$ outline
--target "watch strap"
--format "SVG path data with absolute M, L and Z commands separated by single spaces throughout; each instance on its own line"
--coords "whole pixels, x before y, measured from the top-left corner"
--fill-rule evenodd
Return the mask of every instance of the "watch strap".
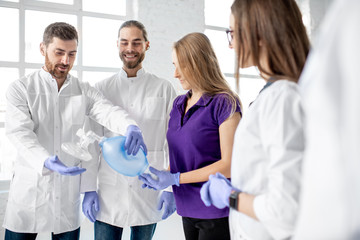
M 239 191 L 233 190 L 230 195 L 229 198 L 229 207 L 230 207 L 237 210 L 238 206 L 238 201 L 239 201 L 238 197 L 241 192 Z

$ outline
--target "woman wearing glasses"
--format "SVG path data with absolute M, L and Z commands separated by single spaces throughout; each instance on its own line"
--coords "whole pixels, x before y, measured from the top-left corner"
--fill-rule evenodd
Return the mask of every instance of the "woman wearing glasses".
M 177 213 L 182 217 L 186 240 L 223 240 L 230 239 L 228 220 L 229 210 L 212 207 L 206 207 L 200 199 L 200 190 L 204 182 L 213 174 L 220 172 L 230 178 L 231 155 L 235 130 L 240 120 L 240 101 L 237 95 L 231 91 L 221 71 L 215 54 L 208 38 L 203 33 L 191 33 L 176 42 L 173 49 L 173 61 L 175 68 L 174 76 L 178 78 L 184 90 L 188 90 L 187 94 L 179 96 L 175 99 L 170 116 L 167 138 L 169 147 L 170 171 L 160 171 L 149 168 L 157 177 L 155 181 L 148 173 L 140 176 L 146 185 L 157 190 L 163 189 L 173 184 L 173 190 L 176 202 Z
M 244 115 L 236 131 L 232 156 L 231 177 L 231 183 L 220 173 L 210 176 L 209 181 L 201 188 L 201 197 L 207 206 L 213 205 L 221 209 L 230 206 L 230 229 L 232 239 L 287 239 L 292 236 L 299 206 L 300 178 L 304 146 L 303 127 L 303 114 L 299 96 L 297 82 L 304 65 L 309 49 L 309 41 L 302 20 L 301 14 L 294 0 L 235 0 L 231 8 L 230 29 L 228 33 L 230 37 L 230 47 L 236 51 L 239 69 L 257 65 L 261 76 L 267 83 Z

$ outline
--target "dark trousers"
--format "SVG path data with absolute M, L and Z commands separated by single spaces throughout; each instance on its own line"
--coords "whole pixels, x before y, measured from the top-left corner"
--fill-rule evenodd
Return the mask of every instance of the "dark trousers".
M 5 232 L 5 240 L 35 240 L 37 236 L 37 233 L 20 233 L 9 231 L 11 230 L 6 229 Z M 76 229 L 77 230 L 62 233 L 58 234 L 53 234 L 52 232 L 52 240 L 79 240 L 80 234 L 80 228 Z
M 230 235 L 228 217 L 215 219 L 201 219 L 185 217 L 182 217 L 183 227 L 185 235 L 186 240 L 230 240 Z
M 94 225 L 95 236 L 95 240 L 121 240 L 122 236 L 123 228 L 111 225 L 100 221 L 96 221 Z M 156 223 L 152 224 L 139 226 L 131 226 L 131 234 L 130 239 L 133 240 L 151 240 L 154 234 L 156 226 Z

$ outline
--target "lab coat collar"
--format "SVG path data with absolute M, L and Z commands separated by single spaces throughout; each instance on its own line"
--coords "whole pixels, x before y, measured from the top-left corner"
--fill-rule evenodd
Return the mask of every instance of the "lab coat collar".
M 130 77 L 130 79 L 127 75 L 127 74 L 123 68 L 120 71 L 120 77 L 126 79 L 136 80 L 142 77 L 145 73 L 145 69 L 143 68 L 139 69 L 136 74 L 136 77 Z
M 260 91 L 259 93 L 260 93 L 274 83 L 274 81 L 267 81 L 266 83 Z

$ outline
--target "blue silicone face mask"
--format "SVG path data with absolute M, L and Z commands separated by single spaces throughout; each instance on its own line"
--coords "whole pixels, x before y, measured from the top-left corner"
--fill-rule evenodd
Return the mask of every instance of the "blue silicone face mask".
M 92 159 L 92 157 L 88 150 L 88 145 L 97 141 L 102 149 L 102 154 L 104 159 L 112 169 L 124 175 L 133 177 L 141 174 L 148 171 L 149 164 L 145 155 L 141 147 L 136 155 L 128 155 L 124 147 L 126 137 L 122 136 L 112 137 L 110 138 L 100 137 L 93 132 L 92 131 L 84 132 L 82 128 L 77 131 L 77 135 L 79 138 L 79 142 L 75 143 L 70 142 L 64 143 L 61 145 L 63 151 L 75 157 L 84 161 L 88 161 Z
M 107 138 L 103 140 L 99 143 L 102 149 L 102 154 L 104 159 L 112 169 L 124 175 L 134 177 L 132 176 L 137 176 L 143 173 L 147 169 L 149 165 L 146 156 L 141 148 L 135 156 L 131 154 L 129 156 L 124 148 L 124 146 L 126 137 L 122 136 L 116 136 L 118 137 Z

